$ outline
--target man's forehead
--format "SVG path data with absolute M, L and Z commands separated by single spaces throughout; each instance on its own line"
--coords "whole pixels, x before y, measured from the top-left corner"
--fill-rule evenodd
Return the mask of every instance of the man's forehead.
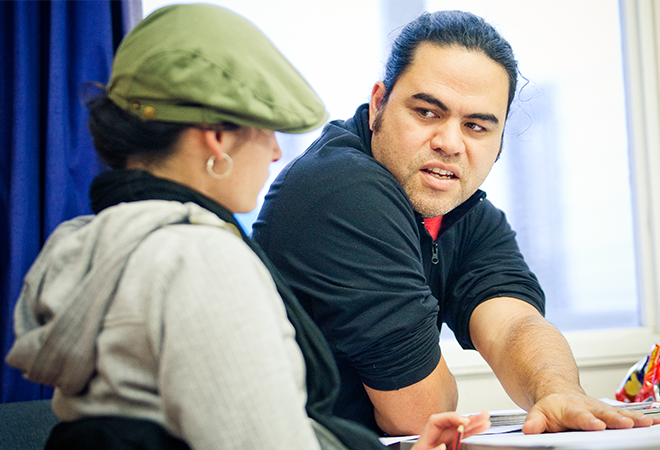
M 421 41 L 414 50 L 409 68 L 415 64 L 419 59 L 424 57 L 424 55 L 434 55 L 434 58 L 440 61 L 452 55 L 462 54 L 467 55 L 478 55 L 482 56 L 489 61 L 496 64 L 501 65 L 501 64 L 489 57 L 482 49 L 476 48 L 469 48 L 463 45 L 457 44 L 441 44 L 430 41 Z
M 392 89 L 392 94 L 398 90 L 406 90 L 400 93 L 413 100 L 413 98 L 432 103 L 443 102 L 446 97 L 456 94 L 470 104 L 475 99 L 486 107 L 494 114 L 502 111 L 505 117 L 508 103 L 509 77 L 504 67 L 490 58 L 482 51 L 469 49 L 462 46 L 442 46 L 430 43 L 423 43 L 418 47 L 409 67 L 401 76 Z
M 422 42 L 415 50 L 409 66 L 402 72 L 401 77 L 412 72 L 431 67 L 436 72 L 440 75 L 447 72 L 451 73 L 456 69 L 456 65 L 467 63 L 471 65 L 477 64 L 483 66 L 481 72 L 495 68 L 506 78 L 508 83 L 508 74 L 503 66 L 498 62 L 489 57 L 482 49 L 470 48 L 460 45 L 441 45 L 430 42 Z

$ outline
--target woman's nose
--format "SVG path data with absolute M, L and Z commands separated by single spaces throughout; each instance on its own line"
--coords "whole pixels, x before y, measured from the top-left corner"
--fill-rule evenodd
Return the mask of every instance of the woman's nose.
M 272 161 L 274 162 L 278 161 L 282 156 L 282 153 L 278 142 L 275 136 L 274 138 L 273 158 Z

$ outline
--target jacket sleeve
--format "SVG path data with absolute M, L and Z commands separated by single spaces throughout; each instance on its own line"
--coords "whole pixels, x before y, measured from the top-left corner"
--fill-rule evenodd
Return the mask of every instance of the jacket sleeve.
M 287 319 L 283 303 L 266 268 L 244 243 L 229 232 L 211 227 L 184 225 L 178 228 L 181 245 L 172 244 L 178 239 L 176 231 L 168 231 L 169 253 L 159 258 L 159 278 L 154 296 L 162 296 L 160 312 L 155 309 L 152 324 L 155 350 L 159 355 L 159 387 L 163 400 L 167 426 L 196 449 L 222 448 L 227 449 L 266 448 L 279 449 L 302 448 L 319 449 L 319 444 L 305 410 L 305 370 L 303 358 L 295 341 L 294 329 Z
M 545 314 L 545 301 L 544 294 L 536 277 L 530 270 L 518 248 L 514 232 L 507 221 L 504 213 L 495 207 L 487 200 L 483 200 L 461 221 L 441 236 L 440 245 L 443 248 L 446 284 L 442 292 L 437 294 L 443 311 L 442 318 L 454 332 L 456 338 L 463 348 L 474 348 L 469 333 L 469 322 L 471 314 L 478 305 L 487 300 L 499 297 L 512 297 L 528 302 L 539 310 L 541 314 Z
M 366 385 L 378 390 L 394 390 L 410 385 L 425 378 L 437 365 L 440 355 L 437 321 L 438 307 L 424 277 L 417 229 L 412 208 L 399 184 L 384 167 L 359 151 L 347 149 L 313 159 L 318 167 L 296 163 L 274 183 L 254 229 L 254 237 L 285 276 L 301 302 L 322 330 L 336 355 L 348 361 Z

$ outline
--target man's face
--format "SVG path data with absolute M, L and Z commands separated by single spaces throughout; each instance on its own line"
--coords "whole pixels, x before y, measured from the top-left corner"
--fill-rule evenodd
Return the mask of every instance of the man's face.
M 508 104 L 509 78 L 505 69 L 480 51 L 471 51 L 459 46 L 443 47 L 425 42 L 418 47 L 412 63 L 395 84 L 386 103 L 382 103 L 386 88 L 381 81 L 374 86 L 370 103 L 370 127 L 372 131 L 372 155 L 391 172 L 406 192 L 415 210 L 425 217 L 433 217 L 446 214 L 471 196 L 484 181 L 499 153 Z

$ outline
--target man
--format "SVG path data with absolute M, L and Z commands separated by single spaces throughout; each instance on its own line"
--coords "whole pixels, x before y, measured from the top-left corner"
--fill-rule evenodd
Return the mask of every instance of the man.
M 516 89 L 517 67 L 510 45 L 489 25 L 472 14 L 457 12 L 426 13 L 407 25 L 396 40 L 387 65 L 385 81 L 375 83 L 369 104 L 360 106 L 351 120 L 330 122 L 317 142 L 279 175 L 254 226 L 254 237 L 290 282 L 300 300 L 326 336 L 338 362 L 342 379 L 342 390 L 335 413 L 391 435 L 417 434 L 430 413 L 456 409 L 457 386 L 440 352 L 438 341 L 441 324 L 446 322 L 464 348 L 476 348 L 492 368 L 513 400 L 529 412 L 523 431 L 533 433 L 571 429 L 590 430 L 650 425 L 653 420 L 634 413 L 622 412 L 586 396 L 579 384 L 578 371 L 569 347 L 562 335 L 543 318 L 545 296 L 520 254 L 513 233 L 504 216 L 478 190 L 500 153 L 505 120 Z

